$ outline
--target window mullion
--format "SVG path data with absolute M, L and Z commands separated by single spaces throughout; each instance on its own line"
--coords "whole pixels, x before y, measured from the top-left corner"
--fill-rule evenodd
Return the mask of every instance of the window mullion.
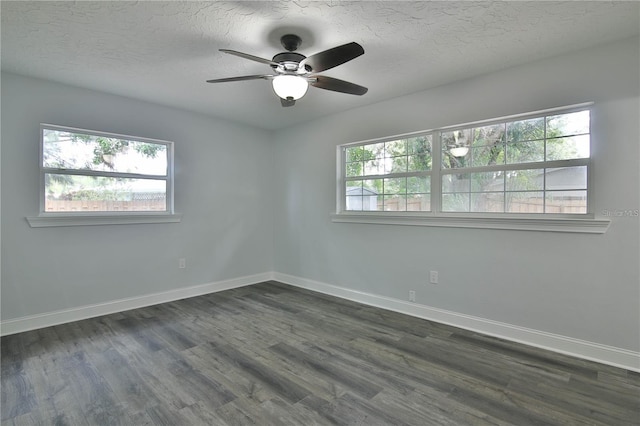
M 432 135 L 432 169 L 430 202 L 431 202 L 431 213 L 441 213 L 442 183 L 442 167 L 441 132 L 434 132 Z
M 87 170 L 75 169 L 55 168 L 43 167 L 42 169 L 44 174 L 61 174 L 66 175 L 89 176 L 103 177 L 122 178 L 143 179 L 164 180 L 168 180 L 168 175 L 155 175 L 117 172 L 101 171 Z
M 336 199 L 336 214 L 345 211 L 346 207 L 346 183 L 348 179 L 346 176 L 346 147 L 342 147 L 338 151 L 336 155 L 336 163 L 337 165 L 336 170 L 337 176 Z
M 587 165 L 589 161 L 588 157 L 583 159 L 558 160 L 546 162 L 524 163 L 504 164 L 488 166 L 467 167 L 455 168 L 441 169 L 441 174 L 475 173 L 480 172 L 507 171 L 552 168 L 557 168 L 579 166 Z
M 546 115 L 543 120 L 544 124 L 543 134 L 544 136 L 543 158 L 545 161 L 545 166 L 542 170 L 542 194 L 543 192 L 542 201 L 542 205 L 543 211 L 542 209 L 543 214 L 547 212 L 547 175 L 546 170 L 547 172 L 548 163 L 546 162 L 548 154 L 547 149 L 548 149 L 547 138 L 547 130 L 548 124 L 547 122 L 548 118 Z

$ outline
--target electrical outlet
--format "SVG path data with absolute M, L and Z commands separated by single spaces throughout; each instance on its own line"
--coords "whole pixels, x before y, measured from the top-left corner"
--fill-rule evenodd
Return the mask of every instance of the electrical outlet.
M 415 302 L 416 300 L 416 296 L 415 291 L 411 290 L 409 292 L 409 301 L 411 302 Z
M 179 258 L 178 261 L 180 270 L 181 269 L 185 269 L 186 267 L 186 259 L 184 258 Z
M 430 271 L 430 283 L 435 284 L 439 283 L 438 282 L 439 277 L 438 276 L 438 271 Z

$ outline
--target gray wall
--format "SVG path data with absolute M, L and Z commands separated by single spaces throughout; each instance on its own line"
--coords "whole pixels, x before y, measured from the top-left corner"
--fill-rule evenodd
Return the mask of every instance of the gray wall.
M 639 47 L 637 38 L 554 59 L 550 59 L 368 106 L 278 132 L 275 139 L 275 225 L 275 270 L 282 273 L 378 295 L 407 300 L 408 291 L 415 288 L 419 304 L 636 351 L 640 348 L 639 217 L 614 217 L 606 235 L 595 235 L 543 232 L 332 223 L 329 214 L 335 210 L 336 176 L 336 148 L 339 144 L 590 101 L 595 101 L 592 119 L 593 139 L 594 211 L 639 208 Z M 440 285 L 427 284 L 429 270 L 439 270 Z
M 273 267 L 272 251 L 273 207 L 271 189 L 273 165 L 269 132 L 129 99 L 10 74 L 2 74 L 2 319 L 9 319 L 159 292 L 271 271 Z M 40 122 L 175 141 L 175 209 L 184 216 L 179 224 L 161 224 L 30 228 L 24 217 L 38 214 L 38 173 L 39 126 Z M 178 257 L 187 258 L 187 270 L 178 269 Z

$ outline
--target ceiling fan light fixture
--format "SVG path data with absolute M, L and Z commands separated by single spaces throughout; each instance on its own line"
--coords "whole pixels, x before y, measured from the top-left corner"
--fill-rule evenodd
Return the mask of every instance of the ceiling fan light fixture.
M 282 44 L 287 51 L 278 53 L 271 59 L 266 59 L 237 51 L 226 49 L 218 49 L 222 52 L 271 66 L 273 74 L 252 75 L 205 80 L 209 83 L 217 83 L 265 79 L 271 81 L 274 92 L 280 99 L 282 107 L 292 107 L 296 101 L 305 95 L 310 85 L 316 88 L 342 93 L 361 96 L 368 92 L 367 88 L 356 84 L 330 77 L 316 74 L 350 61 L 365 53 L 364 49 L 356 42 L 348 43 L 307 56 L 295 52 L 301 42 L 300 37 L 290 34 L 281 37 Z
M 450 152 L 452 156 L 459 158 L 460 157 L 464 157 L 468 154 L 469 150 L 469 146 L 457 146 L 450 148 Z
M 457 158 L 465 157 L 469 151 L 469 146 L 467 140 L 470 136 L 462 130 L 457 130 L 453 132 L 453 136 L 455 144 L 449 146 L 449 151 L 451 155 Z
M 297 100 L 303 97 L 306 93 L 309 85 L 305 77 L 293 75 L 278 75 L 272 80 L 273 90 L 280 98 Z

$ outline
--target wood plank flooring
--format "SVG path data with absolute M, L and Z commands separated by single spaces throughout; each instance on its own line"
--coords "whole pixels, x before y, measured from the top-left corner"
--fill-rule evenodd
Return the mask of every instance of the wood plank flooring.
M 4 337 L 1 341 L 2 425 L 436 425 L 640 425 L 640 374 L 589 362 L 268 281 L 262 284 Z

